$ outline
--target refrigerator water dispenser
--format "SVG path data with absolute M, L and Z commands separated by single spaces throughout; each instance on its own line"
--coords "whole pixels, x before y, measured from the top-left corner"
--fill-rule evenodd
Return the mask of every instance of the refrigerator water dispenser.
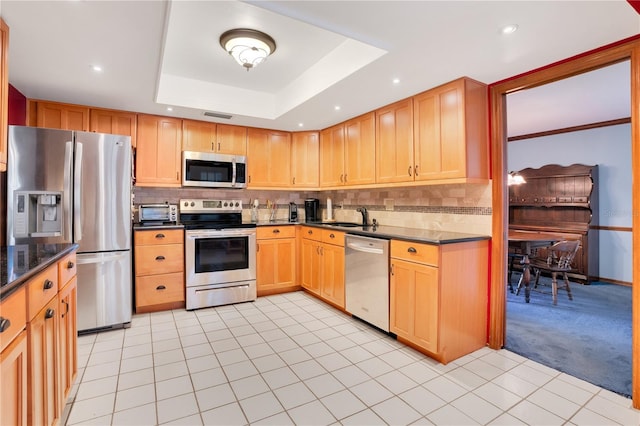
M 55 237 L 62 235 L 62 207 L 61 203 L 62 197 L 62 192 L 40 191 L 16 191 L 14 203 L 15 207 L 13 217 L 13 229 L 15 238 L 38 237 Z

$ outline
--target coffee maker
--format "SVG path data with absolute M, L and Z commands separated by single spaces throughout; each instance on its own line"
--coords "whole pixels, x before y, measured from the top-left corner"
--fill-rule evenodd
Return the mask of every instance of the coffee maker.
M 319 210 L 319 199 L 305 199 L 305 222 L 316 222 L 320 221 Z
M 290 202 L 289 207 L 289 222 L 297 222 L 298 218 L 297 206 L 294 202 Z

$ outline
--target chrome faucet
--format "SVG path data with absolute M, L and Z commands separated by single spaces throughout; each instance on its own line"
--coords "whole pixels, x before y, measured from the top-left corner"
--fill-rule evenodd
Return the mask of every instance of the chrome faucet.
M 364 207 L 358 207 L 356 210 L 356 211 L 361 213 L 362 215 L 362 226 L 367 226 L 368 224 L 368 218 L 367 209 Z

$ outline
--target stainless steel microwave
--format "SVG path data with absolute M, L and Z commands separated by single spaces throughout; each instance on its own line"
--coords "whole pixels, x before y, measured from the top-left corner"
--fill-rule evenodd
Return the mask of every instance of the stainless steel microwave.
M 246 188 L 247 180 L 247 170 L 246 157 L 233 155 L 188 151 L 182 151 L 182 186 L 188 186 L 222 188 Z

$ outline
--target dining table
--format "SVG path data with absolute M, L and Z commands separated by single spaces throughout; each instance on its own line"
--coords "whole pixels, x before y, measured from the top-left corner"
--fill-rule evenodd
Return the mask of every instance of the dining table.
M 522 274 L 516 290 L 516 295 L 518 295 L 521 287 L 524 286 L 526 303 L 530 303 L 530 294 L 531 290 L 530 285 L 531 274 L 530 269 L 530 259 L 533 249 L 541 247 L 546 247 L 556 242 L 564 239 L 561 235 L 534 231 L 529 231 L 509 229 L 508 236 L 508 242 L 510 246 L 519 248 L 522 256 L 521 265 L 522 263 Z

